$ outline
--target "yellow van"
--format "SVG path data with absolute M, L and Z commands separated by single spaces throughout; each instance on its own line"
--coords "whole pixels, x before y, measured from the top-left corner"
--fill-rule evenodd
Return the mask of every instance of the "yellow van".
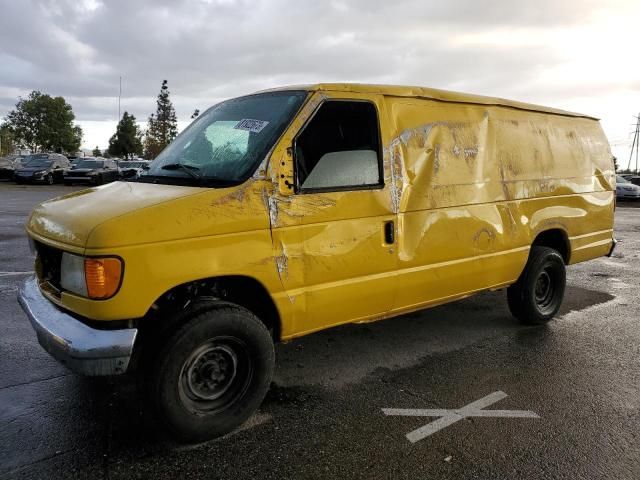
M 153 161 L 148 172 L 135 182 L 119 182 L 74 193 L 36 206 L 26 225 L 36 256 L 36 276 L 25 283 L 18 296 L 44 348 L 74 371 L 87 375 L 108 375 L 141 371 L 149 398 L 162 424 L 179 439 L 200 440 L 224 434 L 242 423 L 257 409 L 268 390 L 274 366 L 274 344 L 336 325 L 377 320 L 466 297 L 477 292 L 505 288 L 511 313 L 524 323 L 545 323 L 558 312 L 565 289 L 565 266 L 610 254 L 615 244 L 613 234 L 615 179 L 610 149 L 597 118 L 506 100 L 414 87 L 338 84 L 324 84 L 270 90 L 225 101 L 204 112 Z

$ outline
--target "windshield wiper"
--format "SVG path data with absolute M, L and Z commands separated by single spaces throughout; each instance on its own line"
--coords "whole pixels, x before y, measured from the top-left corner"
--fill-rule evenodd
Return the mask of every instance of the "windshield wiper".
M 191 165 L 185 164 L 178 162 L 174 163 L 170 163 L 162 166 L 161 169 L 166 170 L 181 170 L 187 173 L 194 178 L 202 182 L 203 177 L 199 172 L 201 168 Z

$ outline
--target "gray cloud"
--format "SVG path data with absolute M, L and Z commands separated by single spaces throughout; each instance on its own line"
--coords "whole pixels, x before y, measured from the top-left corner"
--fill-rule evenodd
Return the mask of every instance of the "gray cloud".
M 595 15 L 603 2 L 592 0 L 540 0 L 533 2 L 458 0 L 443 2 L 416 0 L 367 0 L 312 2 L 285 0 L 183 0 L 104 0 L 0 0 L 0 117 L 6 114 L 16 101 L 15 91 L 25 94 L 34 89 L 69 98 L 79 120 L 114 120 L 119 76 L 123 75 L 123 106 L 143 121 L 155 107 L 154 98 L 163 79 L 168 79 L 179 118 L 187 119 L 193 108 L 203 109 L 223 98 L 282 84 L 324 81 L 356 81 L 378 83 L 409 83 L 517 98 L 559 100 L 571 93 L 563 88 L 534 81 L 538 75 L 567 61 L 553 45 L 486 45 L 451 41 L 459 36 L 479 34 L 507 28 L 541 31 L 582 25 Z M 595 96 L 600 91 L 638 86 L 638 77 L 589 82 L 586 78 L 579 87 Z M 607 8 L 621 8 L 629 2 L 609 0 Z

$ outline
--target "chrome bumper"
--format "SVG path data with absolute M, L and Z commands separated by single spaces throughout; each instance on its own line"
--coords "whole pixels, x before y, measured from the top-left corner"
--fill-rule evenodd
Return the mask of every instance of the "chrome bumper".
M 43 296 L 38 285 L 37 279 L 34 277 L 26 280 L 19 292 L 18 300 L 30 320 L 42 347 L 56 359 L 76 373 L 91 376 L 116 375 L 124 373 L 128 367 L 137 334 L 137 329 L 100 330 L 89 327 L 72 316 L 64 312 Z

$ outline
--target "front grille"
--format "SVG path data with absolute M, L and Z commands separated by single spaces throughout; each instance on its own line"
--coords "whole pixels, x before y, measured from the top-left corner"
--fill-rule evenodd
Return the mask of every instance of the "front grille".
M 45 282 L 48 283 L 56 289 L 61 291 L 61 265 L 62 251 L 39 242 L 35 241 L 35 245 L 37 254 L 36 265 L 37 265 L 36 272 L 41 283 Z

